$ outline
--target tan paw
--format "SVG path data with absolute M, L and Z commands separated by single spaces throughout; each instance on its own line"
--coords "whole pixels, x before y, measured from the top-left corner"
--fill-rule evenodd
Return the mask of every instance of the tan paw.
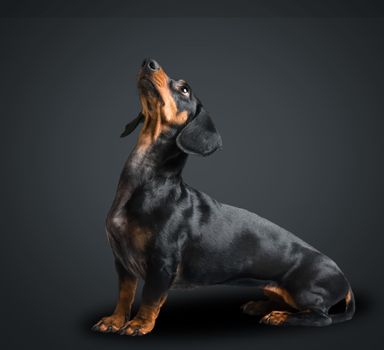
M 95 331 L 106 333 L 110 332 L 115 333 L 119 331 L 123 326 L 125 322 L 125 317 L 120 315 L 113 315 L 105 317 L 104 317 L 97 323 L 92 327 L 92 330 Z
M 280 326 L 284 324 L 289 316 L 290 313 L 285 311 L 273 311 L 261 318 L 260 322 L 269 325 Z
M 139 319 L 134 319 L 130 321 L 126 323 L 126 324 L 121 330 L 119 334 L 122 335 L 141 336 L 149 333 L 153 330 L 155 323 L 155 322 L 149 320 Z

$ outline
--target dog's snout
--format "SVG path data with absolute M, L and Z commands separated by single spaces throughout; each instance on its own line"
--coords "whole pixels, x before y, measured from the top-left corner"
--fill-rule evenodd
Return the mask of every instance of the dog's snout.
M 142 64 L 142 69 L 147 71 L 152 72 L 156 71 L 160 69 L 160 65 L 154 60 L 150 58 L 147 58 L 146 60 L 145 58 Z
M 149 60 L 148 65 L 149 68 L 154 71 L 158 70 L 160 67 L 160 65 L 154 60 Z

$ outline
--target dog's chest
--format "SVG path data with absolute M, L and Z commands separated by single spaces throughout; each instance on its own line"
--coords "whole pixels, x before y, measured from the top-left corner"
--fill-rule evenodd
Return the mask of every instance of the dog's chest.
M 128 271 L 139 277 L 144 277 L 146 273 L 147 259 L 147 247 L 152 235 L 148 229 L 138 225 L 134 222 L 130 222 L 125 219 L 119 228 L 108 231 L 108 238 L 115 256 L 125 268 Z

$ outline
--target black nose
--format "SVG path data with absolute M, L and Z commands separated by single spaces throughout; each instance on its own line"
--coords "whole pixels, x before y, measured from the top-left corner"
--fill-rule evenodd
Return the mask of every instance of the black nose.
M 160 69 L 160 65 L 154 60 L 149 58 L 146 59 L 145 58 L 142 64 L 142 68 L 149 71 L 156 71 Z

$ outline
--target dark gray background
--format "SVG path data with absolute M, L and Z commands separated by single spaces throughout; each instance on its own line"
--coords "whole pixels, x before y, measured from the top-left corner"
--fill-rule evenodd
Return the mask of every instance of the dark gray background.
M 2 169 L 1 300 L 1 343 L 8 348 L 21 348 L 37 344 L 43 348 L 149 348 L 244 348 L 309 348 L 314 349 L 369 346 L 377 347 L 382 340 L 383 284 L 381 265 L 383 194 L 383 166 L 384 20 L 380 18 L 264 18 L 230 19 L 166 18 L 160 19 L 104 18 L 17 18 L 1 20 L 0 95 Z M 223 137 L 224 149 L 206 159 L 191 157 L 185 172 L 185 181 L 223 202 L 249 209 L 290 230 L 334 259 L 345 272 L 356 292 L 357 313 L 353 321 L 326 328 L 270 328 L 257 325 L 256 319 L 240 314 L 239 305 L 255 297 L 255 290 L 219 287 L 171 293 L 153 334 L 140 339 L 91 333 L 90 328 L 100 317 L 113 310 L 116 293 L 116 278 L 111 254 L 104 231 L 104 219 L 113 198 L 120 170 L 138 134 L 121 141 L 118 136 L 126 122 L 137 114 L 139 107 L 135 81 L 141 60 L 147 55 L 157 59 L 172 77 L 186 78 L 210 112 Z

